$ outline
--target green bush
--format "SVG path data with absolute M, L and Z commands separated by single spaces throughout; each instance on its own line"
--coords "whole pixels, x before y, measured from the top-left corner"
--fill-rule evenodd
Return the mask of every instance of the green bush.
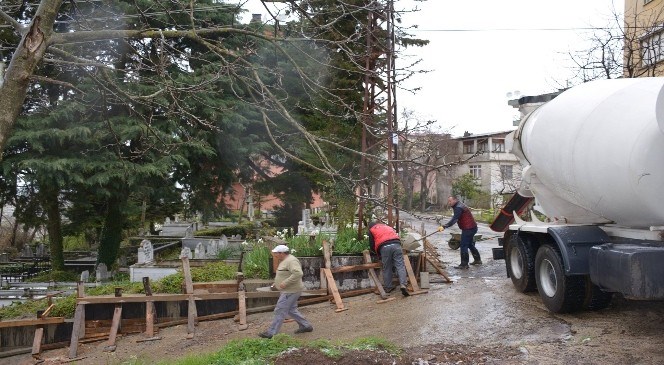
M 271 257 L 271 253 L 269 248 L 264 246 L 256 246 L 246 252 L 243 261 L 242 270 L 246 278 L 253 278 L 268 279 L 270 278 L 269 267 L 269 261 Z
M 32 278 L 27 281 L 30 282 L 47 282 L 51 281 L 58 282 L 76 282 L 80 279 L 80 275 L 74 272 L 66 271 L 59 271 L 55 271 L 43 272 Z

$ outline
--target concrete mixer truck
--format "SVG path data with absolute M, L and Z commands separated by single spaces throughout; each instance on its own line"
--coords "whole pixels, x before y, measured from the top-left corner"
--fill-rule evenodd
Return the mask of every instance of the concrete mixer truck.
M 545 305 L 550 311 L 558 313 L 601 309 L 608 306 L 615 292 L 627 298 L 657 300 L 664 298 L 664 78 L 638 78 L 594 81 L 571 88 L 532 112 L 523 119 L 513 135 L 512 152 L 518 156 L 523 167 L 521 186 L 490 225 L 493 231 L 504 232 L 499 248 L 493 250 L 494 259 L 504 259 L 508 275 L 517 291 L 525 292 L 537 290 Z M 531 210 L 531 218 L 522 218 L 532 203 L 540 218 Z

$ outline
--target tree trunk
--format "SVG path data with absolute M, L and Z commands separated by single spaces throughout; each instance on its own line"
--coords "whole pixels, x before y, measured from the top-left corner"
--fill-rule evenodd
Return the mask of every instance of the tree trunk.
M 48 46 L 49 39 L 53 33 L 53 27 L 57 12 L 63 0 L 42 0 L 28 29 L 23 33 L 22 38 L 12 57 L 4 76 L 4 80 L 0 85 L 0 124 L 0 150 L 4 150 L 6 142 L 11 133 L 17 118 L 22 110 L 30 83 L 30 79 L 38 65 L 42 60 Z
M 47 216 L 47 230 L 49 238 L 52 271 L 63 271 L 65 268 L 64 264 L 63 245 L 63 239 L 61 229 L 61 217 L 58 200 L 59 192 L 58 188 L 49 187 L 44 184 L 40 184 L 40 192 L 42 204 Z
M 420 210 L 425 213 L 426 207 L 426 202 L 428 195 L 427 181 L 425 180 L 429 177 L 425 174 L 422 178 L 420 186 Z
M 112 196 L 108 201 L 108 205 L 103 230 L 101 236 L 98 252 L 98 263 L 104 263 L 110 269 L 117 259 L 122 237 L 122 230 L 124 222 L 124 214 L 123 210 L 124 202 L 124 198 L 117 196 Z

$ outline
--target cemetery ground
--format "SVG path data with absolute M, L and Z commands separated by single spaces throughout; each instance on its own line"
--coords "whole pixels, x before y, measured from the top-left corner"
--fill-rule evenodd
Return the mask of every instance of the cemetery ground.
M 258 338 L 258 334 L 267 328 L 272 317 L 271 312 L 251 314 L 247 317 L 248 329 L 240 332 L 233 319 L 199 322 L 194 339 L 186 339 L 186 324 L 159 330 L 160 341 L 138 342 L 144 335 L 131 335 L 118 338 L 116 352 L 104 352 L 105 342 L 81 344 L 79 350 L 80 364 L 150 364 L 162 361 L 173 363 L 186 356 L 213 353 L 224 347 L 229 341 L 250 338 L 264 346 L 294 339 L 306 342 L 326 340 L 332 343 L 350 343 L 358 339 L 373 337 L 383 339 L 403 350 L 398 356 L 385 351 L 352 350 L 339 357 L 332 358 L 313 348 L 301 348 L 284 352 L 275 359 L 276 364 L 559 364 L 664 364 L 664 302 L 629 301 L 618 296 L 606 310 L 561 315 L 547 312 L 537 293 L 518 294 L 505 274 L 504 262 L 491 259 L 491 248 L 498 246 L 496 235 L 483 226 L 479 233 L 494 238 L 477 243 L 485 265 L 461 271 L 450 268 L 458 263 L 458 250 L 448 249 L 449 232 L 431 235 L 430 240 L 438 249 L 454 283 L 445 285 L 437 274 L 432 274 L 430 288 L 427 294 L 404 297 L 395 292 L 391 294 L 396 300 L 376 305 L 377 295 L 370 294 L 343 299 L 348 310 L 336 313 L 334 303 L 322 303 L 300 307 L 301 311 L 314 326 L 314 332 L 295 335 L 296 324 L 292 322 L 283 325 L 280 335 L 270 340 Z M 67 348 L 43 352 L 44 364 L 55 364 L 67 359 Z M 8 364 L 34 364 L 35 360 L 26 355 L 10 358 Z M 424 221 L 427 232 L 434 232 L 436 222 Z

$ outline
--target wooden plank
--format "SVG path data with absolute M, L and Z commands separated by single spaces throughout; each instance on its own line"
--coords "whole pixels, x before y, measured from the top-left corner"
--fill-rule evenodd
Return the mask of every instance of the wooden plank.
M 324 260 L 325 268 L 327 269 L 331 269 L 331 259 L 332 253 L 331 251 L 329 242 L 327 240 L 323 240 L 322 243 L 323 252 L 324 256 Z
M 383 287 L 373 268 L 369 268 L 371 269 L 368 269 L 369 276 L 374 283 L 377 288 L 382 299 L 386 299 L 388 297 L 386 292 L 385 292 Z M 371 257 L 369 251 L 370 250 L 364 250 L 363 255 L 365 263 L 370 263 L 371 261 Z
M 419 292 L 420 290 L 417 280 L 413 272 L 412 266 L 411 266 L 409 258 L 407 254 L 403 254 L 404 262 L 407 274 L 412 287 L 414 292 Z
M 36 326 L 48 324 L 55 324 L 64 323 L 65 319 L 64 317 L 45 317 L 47 318 L 35 319 L 24 319 L 20 320 L 0 321 L 0 328 L 5 328 L 27 326 Z
M 48 317 L 48 316 L 52 310 L 54 308 L 55 304 L 50 304 L 46 310 L 41 314 L 40 318 Z
M 154 337 L 154 329 L 155 315 L 156 309 L 153 301 L 148 301 L 150 302 L 146 302 L 146 316 L 145 314 L 146 322 L 146 327 L 145 332 L 148 337 Z M 152 297 L 152 292 L 149 277 L 144 277 L 142 278 L 145 294 L 146 292 L 146 297 Z
M 194 298 L 192 293 L 189 298 L 188 303 L 187 331 L 188 335 L 187 338 L 193 338 L 193 337 L 195 330 L 195 323 L 197 315 L 196 307 Z
M 180 301 L 188 301 L 191 295 L 196 300 L 234 299 L 237 299 L 237 293 L 206 293 L 204 294 L 156 294 L 152 296 L 138 295 L 127 295 L 122 297 L 106 296 L 90 296 L 83 298 L 77 299 L 77 304 L 106 304 L 129 303 L 145 303 L 151 301 L 155 302 Z
M 188 294 L 193 294 L 193 285 L 190 268 L 189 258 L 185 256 L 181 258 L 182 261 L 183 273 L 185 284 L 185 293 Z
M 360 271 L 364 270 L 380 268 L 382 267 L 381 263 L 367 263 L 358 265 L 343 266 L 335 267 L 329 270 L 333 273 L 338 273 L 347 272 Z
M 395 300 L 396 300 L 396 297 L 388 297 L 390 298 L 383 299 L 376 301 L 377 304 L 381 304 Z
M 446 272 L 441 268 L 438 265 L 435 261 L 430 258 L 430 256 L 428 256 L 425 258 L 429 261 L 439 274 L 445 278 L 447 283 L 451 283 L 453 282 L 448 276 Z
M 238 329 L 242 331 L 242 330 L 246 330 L 248 328 L 246 314 L 247 316 L 246 310 L 246 306 L 245 291 L 242 290 L 238 292 L 239 312 L 239 322 Z
M 122 306 L 121 304 L 116 304 L 114 311 L 111 327 L 108 342 L 108 346 L 115 346 L 116 338 L 121 322 Z
M 320 268 L 325 271 L 325 275 L 328 283 L 328 289 L 330 290 L 337 308 L 335 311 L 339 312 L 347 310 L 344 305 L 343 301 L 342 301 L 338 290 L 332 274 L 330 270 L 326 268 Z
M 41 351 L 41 347 L 43 339 L 44 332 L 44 328 L 40 326 L 40 327 L 36 328 L 35 333 L 33 340 L 33 343 L 31 353 L 33 357 L 37 357 L 40 353 Z
M 85 304 L 77 304 L 75 311 L 72 333 L 69 350 L 69 359 L 73 359 L 77 357 L 78 342 L 81 335 L 81 323 L 85 321 Z

